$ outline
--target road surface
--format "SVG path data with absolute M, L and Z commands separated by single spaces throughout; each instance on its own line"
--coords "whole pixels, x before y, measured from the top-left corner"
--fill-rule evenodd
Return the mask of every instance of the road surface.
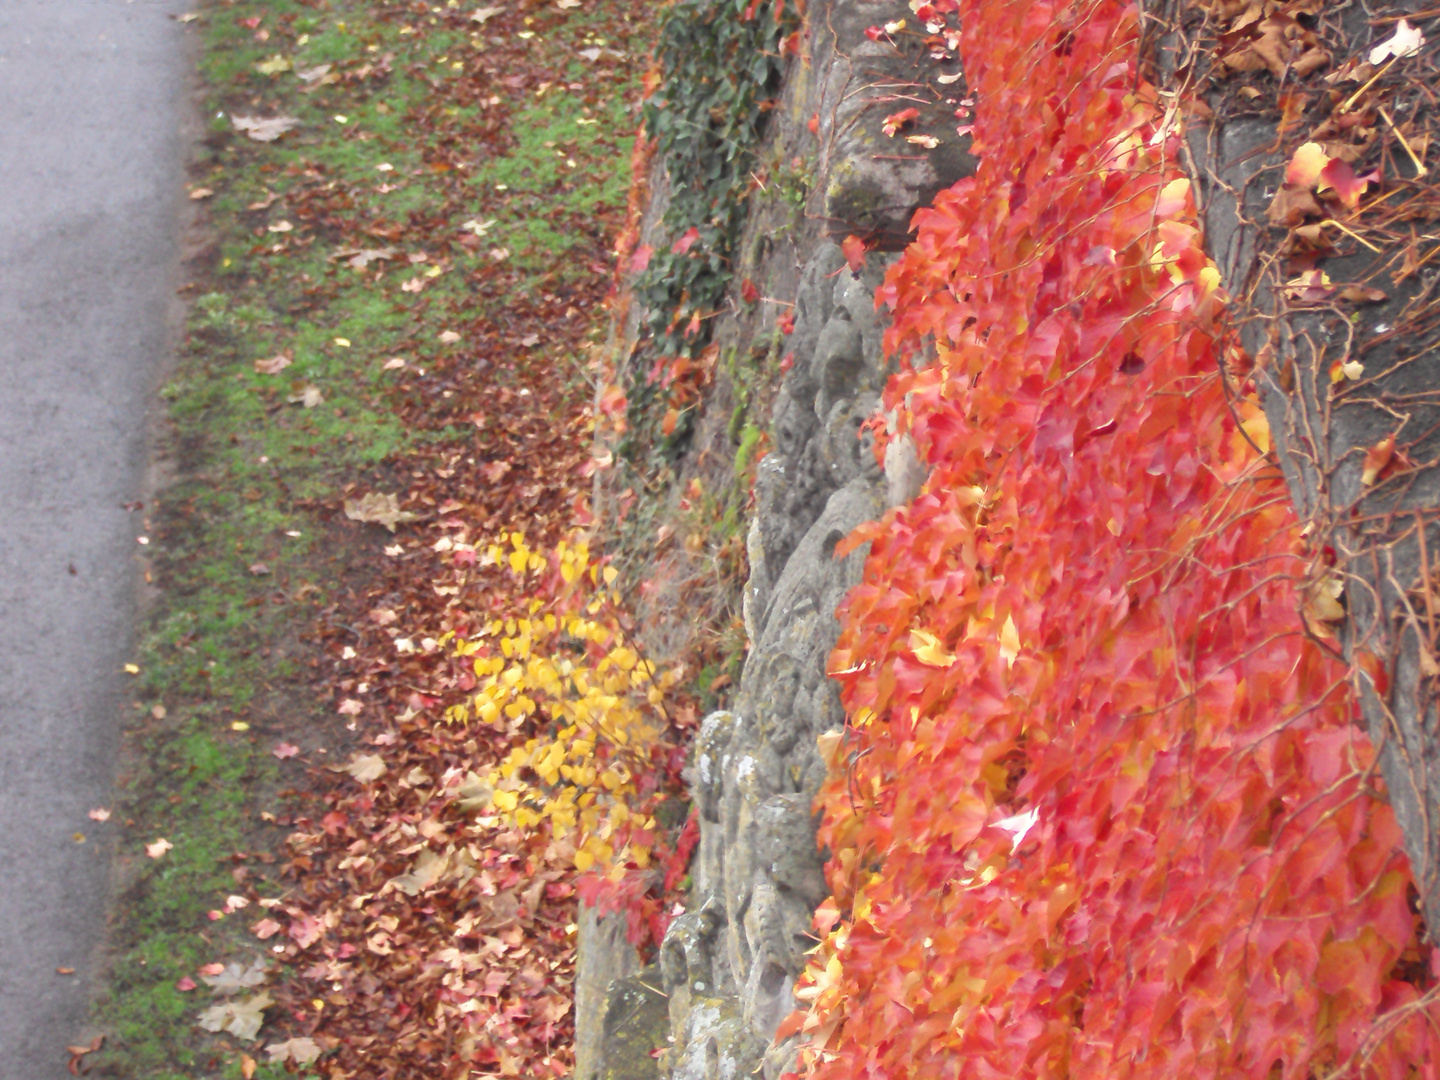
M 139 495 L 146 452 L 145 419 L 170 342 L 183 186 L 181 126 L 189 83 L 183 26 L 169 17 L 186 9 L 184 0 L 0 0 L 0 1080 L 67 1078 L 65 1046 L 83 1034 L 103 930 L 110 857 L 106 826 L 87 819 L 90 808 L 111 806 L 120 727 L 130 703 L 121 671 L 133 639 L 140 516 L 123 509 Z

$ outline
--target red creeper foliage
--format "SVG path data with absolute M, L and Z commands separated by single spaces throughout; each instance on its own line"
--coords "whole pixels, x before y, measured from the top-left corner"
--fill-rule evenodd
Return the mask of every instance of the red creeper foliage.
M 965 0 L 963 65 L 977 100 L 973 147 L 986 166 L 918 215 L 919 237 L 891 272 L 881 294 L 895 314 L 888 344 L 903 360 L 933 341 L 928 365 L 902 365 L 884 400 L 931 469 L 923 494 L 855 538 L 872 544 L 863 583 L 850 595 L 832 668 L 841 680 L 851 724 L 832 754 L 822 833 L 839 914 L 798 993 L 809 1002 L 807 1068 L 816 1077 L 1196 1078 L 1433 1077 L 1438 1069 L 1430 953 L 1409 896 L 1414 886 L 1354 708 L 1349 671 L 1307 633 L 1301 615 L 1309 557 L 1256 404 L 1225 384 L 1224 291 L 1203 247 L 1188 183 L 1177 168 L 1181 114 L 1140 79 L 1136 8 L 1109 0 Z

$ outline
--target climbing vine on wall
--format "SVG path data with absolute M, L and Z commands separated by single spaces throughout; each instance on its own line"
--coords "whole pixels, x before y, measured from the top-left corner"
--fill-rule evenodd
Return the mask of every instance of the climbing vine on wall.
M 823 941 L 798 990 L 809 1007 L 781 1028 L 808 1034 L 803 1066 L 815 1077 L 1432 1077 L 1438 1069 L 1434 961 L 1412 902 L 1413 883 L 1353 705 L 1353 671 L 1338 661 L 1323 607 L 1328 572 L 1294 517 L 1247 374 L 1250 362 L 1224 328 L 1225 289 L 1202 247 L 1192 190 L 1177 167 L 1185 103 L 1158 95 L 1140 76 L 1136 9 L 1113 0 L 966 0 L 932 5 L 935 15 L 958 14 L 966 79 L 978 99 L 973 145 L 986 166 L 919 215 L 919 237 L 889 274 L 881 295 L 895 315 L 888 345 L 903 361 L 884 402 L 932 470 L 922 496 L 851 539 L 872 542 L 863 583 L 850 595 L 832 664 L 851 718 L 843 735 L 821 741 L 831 766 L 821 833 L 835 897 L 816 917 Z
M 671 182 L 661 230 L 663 245 L 641 247 L 631 255 L 631 266 L 642 271 L 633 292 L 646 311 L 644 361 L 636 366 L 626 387 L 629 436 L 621 452 L 635 452 L 637 434 L 656 441 L 665 452 L 680 444 L 689 431 L 706 363 L 711 321 L 722 308 L 732 280 L 732 256 L 744 222 L 753 161 L 780 86 L 786 50 L 781 47 L 795 30 L 796 15 L 781 2 L 761 6 L 758 0 L 680 0 L 664 12 L 657 51 L 660 85 L 644 109 L 645 132 L 656 140 L 658 156 L 666 163 Z

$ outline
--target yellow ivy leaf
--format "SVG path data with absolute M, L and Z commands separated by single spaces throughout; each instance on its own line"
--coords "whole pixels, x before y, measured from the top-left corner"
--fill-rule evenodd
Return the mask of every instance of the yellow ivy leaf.
M 1021 645 L 1017 629 L 1012 617 L 1008 615 L 1001 630 L 1000 639 L 1000 653 L 1008 666 L 1013 664 L 1019 653 Z
M 928 666 L 939 667 L 947 667 L 954 663 L 956 655 L 943 649 L 937 636 L 925 630 L 911 629 L 911 650 L 919 662 Z

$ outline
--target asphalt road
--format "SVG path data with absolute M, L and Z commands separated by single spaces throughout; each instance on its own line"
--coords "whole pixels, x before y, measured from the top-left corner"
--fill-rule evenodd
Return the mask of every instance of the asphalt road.
M 122 668 L 133 640 L 141 515 L 122 508 L 140 495 L 146 448 L 146 417 L 171 339 L 183 186 L 181 126 L 189 80 L 183 26 L 168 16 L 186 10 L 185 0 L 0 0 L 0 1080 L 67 1078 L 65 1046 L 82 1036 L 103 933 L 112 828 L 87 819 L 90 808 L 111 806 L 120 728 L 130 703 Z

